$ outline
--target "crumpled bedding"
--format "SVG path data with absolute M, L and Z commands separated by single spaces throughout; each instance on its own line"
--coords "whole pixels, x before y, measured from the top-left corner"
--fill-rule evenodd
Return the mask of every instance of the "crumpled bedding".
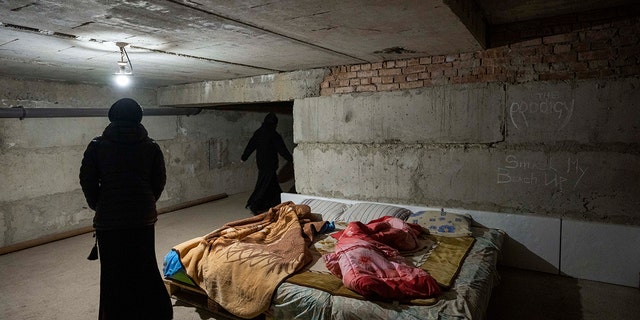
M 268 211 L 257 216 L 228 223 L 206 235 L 176 245 L 173 249 L 178 255 L 185 272 L 194 283 L 205 291 L 209 297 L 229 312 L 241 318 L 253 318 L 269 308 L 273 292 L 283 279 L 299 270 L 311 261 L 312 256 L 309 247 L 314 235 L 326 224 L 311 212 L 308 206 L 286 202 L 272 208 Z
M 346 288 L 350 289 L 367 298 L 375 299 L 404 300 L 433 297 L 440 294 L 441 290 L 438 284 L 425 270 L 409 265 L 400 252 L 420 249 L 418 238 L 421 232 L 421 226 L 411 224 L 394 217 L 386 216 L 365 224 L 358 222 L 350 222 L 345 230 L 335 235 L 338 240 L 335 246 L 335 251 L 323 256 L 327 268 L 335 275 L 341 278 Z
M 376 301 L 374 302 L 341 295 L 334 295 L 324 290 L 287 282 L 282 283 L 274 294 L 270 314 L 272 319 L 297 319 L 320 320 L 346 319 L 353 320 L 384 320 L 388 319 L 405 320 L 426 319 L 430 320 L 471 319 L 483 319 L 486 311 L 493 287 L 498 284 L 497 262 L 505 235 L 503 231 L 497 229 L 477 228 L 472 227 L 474 242 L 449 290 L 444 290 L 435 303 L 430 305 L 411 305 L 394 302 Z

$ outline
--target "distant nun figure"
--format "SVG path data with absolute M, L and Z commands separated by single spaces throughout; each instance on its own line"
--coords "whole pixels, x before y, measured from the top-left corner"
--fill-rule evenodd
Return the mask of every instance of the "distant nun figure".
M 280 195 L 282 191 L 278 181 L 277 171 L 279 167 L 279 163 L 278 154 L 289 162 L 293 162 L 292 156 L 286 146 L 282 137 L 276 130 L 278 122 L 277 116 L 273 113 L 268 113 L 265 117 L 261 127 L 256 130 L 245 148 L 241 158 L 242 162 L 246 161 L 251 154 L 256 150 L 256 162 L 258 170 L 258 178 L 253 192 L 247 202 L 246 206 L 255 214 L 263 212 L 280 203 Z
M 100 291 L 99 320 L 145 319 L 166 320 L 173 318 L 172 303 L 162 280 L 157 264 L 155 249 L 155 224 L 157 220 L 156 202 L 163 191 L 166 181 L 165 163 L 161 149 L 149 136 L 141 122 L 144 111 L 134 99 L 123 98 L 113 104 L 108 113 L 110 123 L 104 130 L 101 136 L 94 138 L 89 144 L 83 156 L 79 177 L 81 186 L 89 207 L 95 211 L 93 225 L 96 230 L 97 245 L 100 262 Z M 96 255 L 91 255 L 89 259 L 93 259 Z

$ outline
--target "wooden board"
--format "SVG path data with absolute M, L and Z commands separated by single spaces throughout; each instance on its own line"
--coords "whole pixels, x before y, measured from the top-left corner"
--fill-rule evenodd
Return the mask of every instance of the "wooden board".
M 208 297 L 205 291 L 199 288 L 173 280 L 164 278 L 164 283 L 169 295 L 180 301 L 191 305 L 197 308 L 205 310 L 211 313 L 216 319 L 225 320 L 245 320 L 228 312 L 213 300 Z M 266 320 L 266 315 L 261 315 L 252 319 L 256 320 Z

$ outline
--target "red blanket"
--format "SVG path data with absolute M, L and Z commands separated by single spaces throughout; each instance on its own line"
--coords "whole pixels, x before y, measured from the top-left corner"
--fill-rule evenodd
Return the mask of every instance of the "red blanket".
M 425 270 L 408 265 L 398 250 L 407 251 L 418 249 L 418 235 L 422 232 L 420 226 L 407 223 L 400 219 L 387 216 L 370 222 L 366 225 L 359 222 L 350 222 L 344 231 L 333 235 L 338 239 L 334 253 L 326 254 L 324 258 L 327 267 L 332 273 L 341 278 L 346 287 L 368 298 L 379 298 L 397 300 L 432 297 L 440 294 L 441 290 L 437 283 Z

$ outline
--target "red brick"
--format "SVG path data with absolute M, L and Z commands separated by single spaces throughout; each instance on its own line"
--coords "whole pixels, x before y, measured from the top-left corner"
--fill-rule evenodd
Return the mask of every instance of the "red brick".
M 576 54 L 571 52 L 568 53 L 560 54 L 547 55 L 543 57 L 542 61 L 546 63 L 568 62 L 575 62 L 576 60 Z
M 435 72 L 442 71 L 447 69 L 451 69 L 451 67 L 452 67 L 450 63 L 446 64 L 434 64 L 428 65 L 426 70 L 433 73 Z
M 590 46 L 589 44 L 584 42 L 579 42 L 581 43 L 573 43 L 572 46 L 573 50 L 574 50 L 577 52 L 582 52 L 590 50 Z
M 427 79 L 430 77 L 430 73 L 428 72 L 421 72 L 420 74 L 419 72 L 418 78 L 422 80 Z
M 586 79 L 597 78 L 600 76 L 600 72 L 595 70 L 589 70 L 585 71 L 580 71 L 575 73 L 575 77 L 578 79 Z
M 633 34 L 629 35 L 621 35 L 617 36 L 612 39 L 611 40 L 611 45 L 614 47 L 621 47 L 633 45 L 637 44 L 639 40 L 638 39 L 638 35 L 636 34 Z
M 352 86 L 356 86 L 361 84 L 360 79 L 352 79 L 349 81 L 349 85 Z
M 550 69 L 554 71 L 565 71 L 567 68 L 567 64 L 563 62 L 556 62 L 558 63 L 553 63 L 550 65 Z
M 608 60 L 590 60 L 588 63 L 590 69 L 598 69 L 605 68 L 609 66 L 609 64 Z
M 480 52 L 480 58 L 496 58 L 503 57 L 507 55 L 510 55 L 512 49 L 506 46 L 501 46 L 503 47 L 494 48 L 483 51 Z
M 629 66 L 621 69 L 620 73 L 625 76 L 636 75 L 634 76 L 640 75 L 640 65 L 635 65 L 633 66 Z
M 463 83 L 471 83 L 478 82 L 478 78 L 476 76 L 470 75 L 464 75 L 466 76 L 453 77 L 451 80 L 452 83 L 462 84 Z
M 639 44 L 634 46 L 628 46 L 622 47 L 618 49 L 618 55 L 620 59 L 626 59 L 624 60 L 631 58 L 632 60 L 634 59 L 638 59 L 639 56 L 640 58 L 640 48 Z
M 562 44 L 558 45 L 555 45 L 553 48 L 553 53 L 557 53 L 555 54 L 562 53 L 566 53 L 571 51 L 571 44 Z
M 399 83 L 406 82 L 406 76 L 404 75 L 396 75 L 398 76 L 394 76 L 394 78 L 393 82 L 395 83 Z
M 355 78 L 357 77 L 357 73 L 355 72 L 343 72 L 337 75 L 338 80 L 339 79 L 346 79 Z
M 533 46 L 542 44 L 542 39 L 540 38 L 537 38 L 529 40 L 520 42 L 513 45 L 511 46 L 516 47 L 522 47 Z
M 407 66 L 407 61 L 405 60 L 398 60 L 400 61 L 396 61 L 396 67 L 401 68 Z
M 461 53 L 459 58 L 460 58 L 461 61 L 465 61 L 474 59 L 475 58 L 475 54 L 473 53 Z
M 378 88 L 374 85 L 360 85 L 362 86 L 357 86 L 356 89 L 357 92 L 375 92 L 377 89 Z
M 467 60 L 463 61 L 458 61 L 452 62 L 452 67 L 457 68 L 469 68 L 476 67 L 480 65 L 480 61 L 478 60 Z
M 451 68 L 449 69 L 445 69 L 444 71 L 444 75 L 449 77 L 454 76 L 455 76 L 459 73 L 456 72 L 459 70 Z
M 543 73 L 539 75 L 539 77 L 541 81 L 554 80 L 567 80 L 572 78 L 570 73 L 566 72 L 559 72 L 555 73 Z
M 381 84 L 377 85 L 378 92 L 379 91 L 387 91 L 396 90 L 399 88 L 399 84 L 395 84 Z
M 444 73 L 443 70 L 439 70 L 439 71 L 430 72 L 430 77 L 428 78 L 435 79 L 444 77 Z
M 426 66 L 424 65 L 414 65 L 410 66 L 407 66 L 407 67 L 403 69 L 403 73 L 406 74 L 417 73 L 426 71 Z
M 484 74 L 486 72 L 486 68 L 478 66 L 479 67 L 476 67 L 472 68 L 472 72 L 470 72 L 474 75 Z
M 324 81 L 322 82 L 320 87 L 323 88 L 329 88 L 330 86 L 329 82 L 328 81 Z
M 566 33 L 564 34 L 558 34 L 550 36 L 544 37 L 542 40 L 543 43 L 548 44 L 552 44 L 566 42 L 573 42 L 577 40 L 577 34 L 573 33 Z
M 378 76 L 378 71 L 376 70 L 370 70 L 366 71 L 360 71 L 357 73 L 357 77 L 362 78 L 367 77 L 371 77 Z
M 386 84 L 395 82 L 394 81 L 394 77 L 392 76 L 384 76 L 379 78 L 381 78 L 381 83 Z
M 355 91 L 354 87 L 339 87 L 341 88 L 336 88 L 334 92 L 338 94 L 343 93 L 350 93 Z
M 352 65 L 349 70 L 352 71 L 356 71 L 356 72 L 360 70 L 361 66 L 359 65 Z
M 610 28 L 606 28 L 608 29 L 593 30 L 589 30 L 584 33 L 586 41 L 587 40 L 607 40 L 611 38 L 615 34 L 616 30 L 617 29 Z
M 382 69 L 378 71 L 379 75 L 382 76 L 386 76 L 397 75 L 402 74 L 402 69 L 398 68 L 395 68 L 391 69 Z
M 420 64 L 420 60 L 417 58 L 411 58 L 413 59 L 406 60 L 406 66 L 413 66 L 418 65 Z
M 579 61 L 588 60 L 598 60 L 609 59 L 610 57 L 610 51 L 608 50 L 599 50 L 595 51 L 590 51 L 582 52 L 578 53 L 578 59 Z
M 432 57 L 424 57 L 419 59 L 420 63 L 420 64 L 424 65 L 425 64 L 431 64 L 432 62 Z
M 411 89 L 416 88 L 423 87 L 423 82 L 421 81 L 412 81 L 414 82 L 409 82 L 401 83 L 399 86 L 400 89 Z
M 375 84 L 377 83 L 381 83 L 382 81 L 381 77 L 372 77 L 371 79 L 371 83 Z
M 470 68 L 458 68 L 457 70 L 457 74 L 459 77 L 470 76 L 472 73 L 472 69 Z
M 371 64 L 368 63 L 366 64 L 361 65 L 361 70 L 371 70 Z
M 585 71 L 589 69 L 589 67 L 588 63 L 584 62 L 577 62 L 569 64 L 568 68 L 569 70 L 578 71 Z
M 538 73 L 542 73 L 547 72 L 550 70 L 549 64 L 545 63 L 538 63 L 533 65 L 533 70 Z
M 591 50 L 597 50 L 611 48 L 611 43 L 610 41 L 600 40 L 598 41 L 594 41 L 590 42 L 590 46 Z
M 535 64 L 540 63 L 543 61 L 543 56 L 539 55 L 526 55 L 524 56 L 515 56 L 511 61 L 511 65 L 514 66 L 519 66 Z
M 419 73 L 411 73 L 413 74 L 408 74 L 406 77 L 406 81 L 408 82 L 415 81 L 419 80 Z
M 432 63 L 444 63 L 445 61 L 445 56 L 433 56 L 432 59 Z
M 382 62 L 377 62 L 379 63 L 372 63 L 371 65 L 371 69 L 375 70 L 378 69 L 382 69 L 383 65 L 382 67 Z

